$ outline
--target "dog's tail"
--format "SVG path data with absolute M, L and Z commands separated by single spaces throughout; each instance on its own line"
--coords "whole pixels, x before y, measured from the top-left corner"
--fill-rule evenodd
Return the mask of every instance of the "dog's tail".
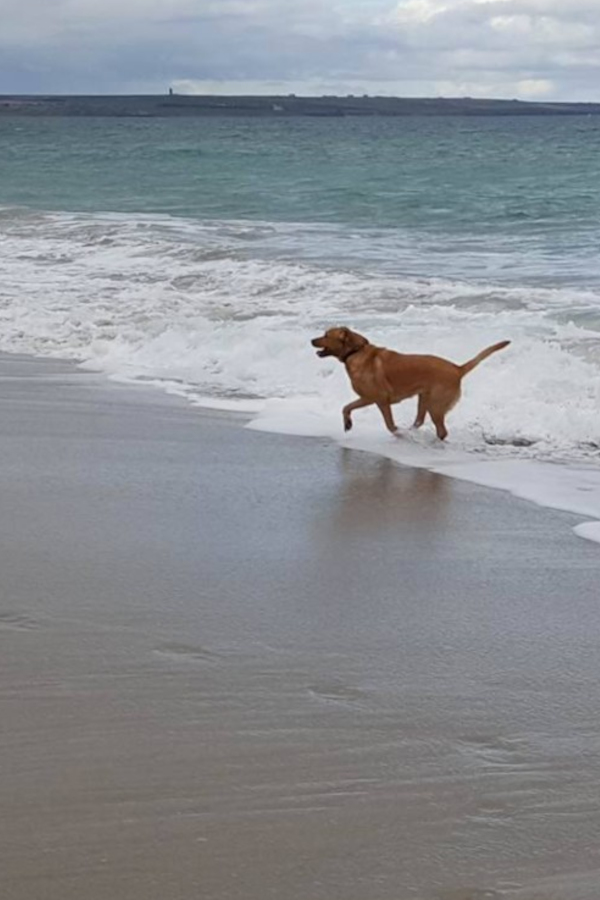
M 511 343 L 508 339 L 488 347 L 478 354 L 471 360 L 459 367 L 461 372 L 461 378 L 463 377 L 471 371 L 485 359 L 494 353 L 506 347 Z

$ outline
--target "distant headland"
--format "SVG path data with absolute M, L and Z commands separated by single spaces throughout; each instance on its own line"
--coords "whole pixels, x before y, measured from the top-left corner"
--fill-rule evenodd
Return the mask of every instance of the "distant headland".
M 462 98 L 399 98 L 362 95 L 306 97 L 293 95 L 277 96 L 179 95 L 170 90 L 166 95 L 0 95 L 0 116 L 11 115 L 30 116 L 167 117 L 217 116 L 222 115 L 249 117 L 274 117 L 421 116 L 513 116 L 600 115 L 600 103 L 527 102 L 513 99 L 505 100 Z

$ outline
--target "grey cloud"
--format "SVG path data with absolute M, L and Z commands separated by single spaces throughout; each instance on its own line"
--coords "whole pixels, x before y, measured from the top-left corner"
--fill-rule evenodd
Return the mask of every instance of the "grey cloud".
M 493 95 L 547 95 L 562 99 L 600 99 L 593 83 L 600 56 L 600 18 L 595 0 L 529 0 L 407 0 L 400 3 L 375 0 L 248 0 L 19 0 L 0 0 L 0 91 L 124 92 L 137 89 L 162 90 L 171 82 L 201 89 L 223 83 L 229 87 L 277 83 L 312 92 L 329 90 L 416 94 L 469 92 Z

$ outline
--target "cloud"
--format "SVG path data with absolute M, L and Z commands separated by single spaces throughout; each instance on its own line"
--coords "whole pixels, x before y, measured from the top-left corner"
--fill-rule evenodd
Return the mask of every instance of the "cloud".
M 595 88 L 600 57 L 600 19 L 597 0 L 509 0 L 243 0 L 0 0 L 0 91 L 93 92 L 164 91 L 169 84 L 186 91 L 242 93 L 357 93 L 409 95 L 468 94 L 474 96 L 600 100 L 600 89 Z

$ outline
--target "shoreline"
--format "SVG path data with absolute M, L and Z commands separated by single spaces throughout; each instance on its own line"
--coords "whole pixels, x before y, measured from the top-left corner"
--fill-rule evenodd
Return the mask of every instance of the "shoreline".
M 600 786 L 600 733 L 594 712 L 600 700 L 596 650 L 600 635 L 597 590 L 600 560 L 595 549 L 563 528 L 568 517 L 490 490 L 313 438 L 257 434 L 226 414 L 208 413 L 144 386 L 123 386 L 62 361 L 0 355 L 0 557 L 2 572 L 0 623 L 3 887 L 7 900 L 203 899 L 358 900 L 595 900 L 600 876 L 593 836 L 600 820 L 592 799 Z
M 428 424 L 418 433 L 402 427 L 397 438 L 391 438 L 382 428 L 376 415 L 354 429 L 351 435 L 345 435 L 326 415 L 309 416 L 300 409 L 300 424 L 296 424 L 296 399 L 234 400 L 195 395 L 185 386 L 180 386 L 155 378 L 129 378 L 102 370 L 83 360 L 36 356 L 32 354 L 0 352 L 0 361 L 5 357 L 32 361 L 63 363 L 77 373 L 97 379 L 99 384 L 116 385 L 126 390 L 154 392 L 194 410 L 210 414 L 229 416 L 249 429 L 262 433 L 317 440 L 325 439 L 345 449 L 369 453 L 391 460 L 399 465 L 427 471 L 504 493 L 542 508 L 568 514 L 579 519 L 570 526 L 577 538 L 600 544 L 600 469 L 589 460 L 568 460 L 562 464 L 557 461 L 515 458 L 479 458 L 472 452 L 451 446 L 453 441 L 442 444 L 432 439 Z M 575 472 L 583 476 L 572 478 Z

